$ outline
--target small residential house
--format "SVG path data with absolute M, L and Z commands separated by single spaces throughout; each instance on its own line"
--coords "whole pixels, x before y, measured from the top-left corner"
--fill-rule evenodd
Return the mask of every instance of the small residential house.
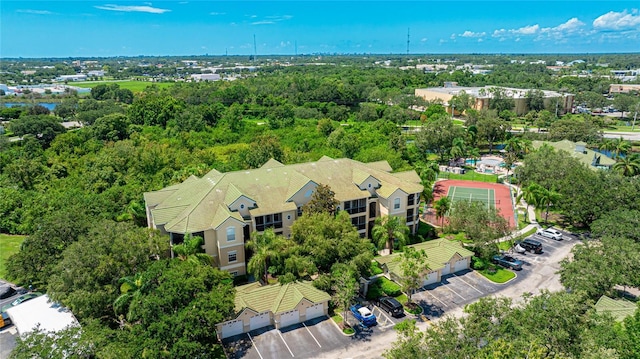
M 257 169 L 221 173 L 214 169 L 201 178 L 191 176 L 181 183 L 156 191 L 144 193 L 148 226 L 169 234 L 172 245 L 182 243 L 186 234 L 201 236 L 204 240 L 203 248 L 207 254 L 211 255 L 219 268 L 228 271 L 233 275 L 242 275 L 246 273 L 245 243 L 253 232 L 260 233 L 269 228 L 286 237 L 291 236 L 290 227 L 302 213 L 302 207 L 310 201 L 317 185 L 329 185 L 339 203 L 336 209 L 346 211 L 362 237 L 368 237 L 376 219 L 383 215 L 399 216 L 404 220 L 412 233 L 416 233 L 419 222 L 419 200 L 423 187 L 416 172 L 410 171 L 394 173 L 386 161 L 363 163 L 346 158 L 334 159 L 325 156 L 315 162 L 286 165 L 272 159 Z
M 463 247 L 460 242 L 441 238 L 408 246 L 420 250 L 424 250 L 427 255 L 430 271 L 424 276 L 422 286 L 440 282 L 442 277 L 446 275 L 470 269 L 473 252 Z M 402 276 L 398 260 L 400 253 L 395 253 L 391 255 L 378 257 L 374 258 L 381 266 L 384 271 L 384 275 L 391 280 L 398 281 Z
M 235 306 L 236 316 L 230 320 L 216 325 L 218 336 L 222 339 L 272 325 L 279 329 L 323 316 L 328 314 L 330 295 L 316 288 L 309 282 L 294 282 L 281 285 L 269 285 L 263 286 L 257 282 L 242 286 L 236 287 Z
M 595 310 L 599 313 L 607 313 L 611 314 L 614 319 L 619 322 L 623 321 L 627 317 L 635 314 L 638 307 L 636 303 L 623 299 L 614 299 L 604 295 L 595 303 Z
M 567 140 L 562 140 L 557 142 L 541 141 L 532 141 L 532 146 L 536 149 L 538 149 L 545 144 L 553 147 L 554 149 L 564 151 L 574 158 L 575 158 L 593 170 L 597 170 L 601 169 L 608 170 L 616 163 L 616 161 L 604 154 L 592 150 L 586 147 L 588 145 L 584 142 L 574 142 Z

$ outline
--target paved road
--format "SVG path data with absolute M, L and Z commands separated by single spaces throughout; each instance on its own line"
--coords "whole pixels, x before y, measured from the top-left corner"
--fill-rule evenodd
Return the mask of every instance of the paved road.
M 626 140 L 633 141 L 640 141 L 640 132 L 604 132 L 604 137 L 607 138 L 619 138 L 621 137 Z M 640 128 L 640 123 L 639 126 Z

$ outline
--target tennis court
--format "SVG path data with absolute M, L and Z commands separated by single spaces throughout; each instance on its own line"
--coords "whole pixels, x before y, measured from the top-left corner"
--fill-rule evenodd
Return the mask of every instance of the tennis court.
M 484 204 L 487 208 L 496 208 L 496 204 L 500 204 L 500 200 L 495 200 L 495 190 L 488 188 L 475 188 L 459 186 L 450 186 L 448 190 L 447 196 L 451 199 L 452 202 L 464 201 L 475 202 L 480 202 Z

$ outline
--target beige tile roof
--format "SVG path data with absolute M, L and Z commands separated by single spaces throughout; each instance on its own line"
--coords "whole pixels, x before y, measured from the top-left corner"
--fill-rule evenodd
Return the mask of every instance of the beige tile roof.
M 299 204 L 292 202 L 292 197 L 307 184 L 328 184 L 335 193 L 339 201 L 352 200 L 371 196 L 367 190 L 360 190 L 354 181 L 363 181 L 371 175 L 382 183 L 377 193 L 384 197 L 399 189 L 409 193 L 420 193 L 423 188 L 420 184 L 417 175 L 413 176 L 406 172 L 395 174 L 381 169 L 389 166 L 378 161 L 374 167 L 349 159 L 332 159 L 325 156 L 316 162 L 288 165 L 283 165 L 274 160 L 257 169 L 224 173 L 213 170 L 201 178 L 191 177 L 182 183 L 157 191 L 144 193 L 146 204 L 151 207 L 158 205 L 151 212 L 156 225 L 166 224 L 164 229 L 169 232 L 180 233 L 196 232 L 215 227 L 230 217 L 243 220 L 238 213 L 229 211 L 227 206 L 244 194 L 258 205 L 250 211 L 252 215 L 272 214 L 296 209 Z
M 596 311 L 600 313 L 607 312 L 611 314 L 616 321 L 621 322 L 627 317 L 634 314 L 638 307 L 635 303 L 622 299 L 617 300 L 606 296 L 602 296 L 597 302 L 595 306 Z
M 294 282 L 281 285 L 275 285 L 261 286 L 259 283 L 255 282 L 250 284 L 242 286 L 236 288 L 235 305 L 235 310 L 238 313 L 247 308 L 251 309 L 258 313 L 264 312 L 269 310 L 275 314 L 281 313 L 292 310 L 304 299 L 314 303 L 319 303 L 330 300 L 330 295 L 316 288 L 309 282 Z
M 418 250 L 425 250 L 427 257 L 427 261 L 431 270 L 436 270 L 444 268 L 444 264 L 451 261 L 457 255 L 462 258 L 472 256 L 473 252 L 465 248 L 457 241 L 452 241 L 442 238 L 407 246 L 408 247 L 412 247 Z M 381 264 L 386 264 L 389 271 L 400 277 L 402 276 L 399 267 L 399 263 L 395 259 L 399 257 L 401 253 L 395 253 L 391 255 L 376 257 L 375 260 Z

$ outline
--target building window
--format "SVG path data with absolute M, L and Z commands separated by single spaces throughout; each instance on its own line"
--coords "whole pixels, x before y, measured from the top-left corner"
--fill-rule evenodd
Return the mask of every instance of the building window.
M 302 207 L 298 207 L 297 210 L 297 215 L 298 217 L 302 216 Z
M 371 188 L 372 186 L 372 185 L 370 182 L 368 185 L 368 188 Z
M 349 214 L 353 214 L 362 213 L 366 211 L 366 204 L 367 200 L 365 199 L 358 199 L 360 200 L 345 201 L 344 204 L 344 210 L 348 212 Z
M 236 262 L 237 260 L 237 251 L 230 251 L 232 252 L 228 252 L 228 262 L 231 263 Z
M 407 210 L 406 221 L 408 223 L 409 223 L 414 221 L 414 209 L 412 208 Z
M 313 190 L 308 190 L 305 194 L 305 196 L 304 194 L 305 198 L 308 198 L 312 196 L 313 192 Z
M 243 205 L 242 203 L 240 206 L 240 209 L 244 209 L 245 207 L 244 203 Z
M 357 228 L 358 231 L 366 229 L 366 216 L 361 216 L 359 217 L 355 217 L 351 219 L 352 223 L 353 226 Z
M 291 220 L 291 215 L 287 215 L 287 220 Z
M 233 271 L 229 273 L 234 277 L 237 277 L 238 275 L 238 271 Z
M 235 236 L 235 227 L 228 227 L 226 230 L 227 237 L 227 241 L 234 241 L 236 237 Z
M 399 209 L 400 207 L 400 198 L 395 198 L 394 201 L 394 207 L 392 208 L 396 209 Z
M 411 194 L 408 196 L 408 200 L 407 205 L 409 206 L 413 206 L 415 203 L 415 194 Z
M 276 214 L 255 217 L 256 231 L 261 232 L 268 228 L 272 227 L 276 229 L 283 228 L 282 217 L 281 212 Z

